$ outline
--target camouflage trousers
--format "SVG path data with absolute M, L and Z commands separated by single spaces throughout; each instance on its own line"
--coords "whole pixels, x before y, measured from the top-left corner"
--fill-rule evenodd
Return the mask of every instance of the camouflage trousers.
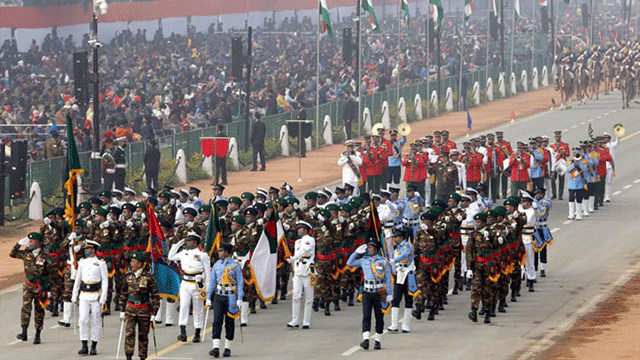
M 419 303 L 424 303 L 424 301 L 429 301 L 430 304 L 437 304 L 441 293 L 440 284 L 433 281 L 430 275 L 429 269 L 425 266 L 420 265 L 416 273 L 416 278 L 417 284 L 420 294 L 415 300 Z
M 478 309 L 479 302 L 482 301 L 484 308 L 490 309 L 493 304 L 493 295 L 494 283 L 489 278 L 488 268 L 483 264 L 476 263 L 473 268 L 473 274 L 471 296 L 471 309 Z
M 126 283 L 124 272 L 120 271 L 120 269 L 116 269 L 114 275 L 111 277 L 109 277 L 106 304 L 110 310 L 110 305 L 113 298 L 115 304 L 118 300 L 119 295 L 127 284 Z
M 67 268 L 64 273 L 63 279 L 64 289 L 62 295 L 62 301 L 67 302 L 71 302 L 74 283 L 74 280 L 70 278 L 70 274 L 71 270 Z
M 355 272 L 348 270 L 344 271 L 344 273 L 340 274 L 338 279 L 340 288 L 347 293 L 351 293 L 357 291 L 360 281 L 359 282 L 360 276 L 360 271 L 359 267 Z
M 258 298 L 257 292 L 254 284 L 248 285 L 247 286 L 245 282 L 243 301 L 245 302 L 249 302 L 256 301 Z
M 29 326 L 32 308 L 34 309 L 34 321 L 36 330 L 40 330 L 43 328 L 43 324 L 45 313 L 44 309 L 40 303 L 40 292 L 38 287 L 32 285 L 24 284 L 23 287 L 21 315 L 21 327 Z
M 506 299 L 506 296 L 507 298 L 509 292 L 510 276 L 503 274 L 502 273 L 496 284 L 496 290 L 495 292 L 498 300 Z
M 515 263 L 513 272 L 511 274 L 511 278 L 510 287 L 513 293 L 514 292 L 520 291 L 522 279 L 521 276 L 522 275 L 521 266 L 517 263 Z
M 281 295 L 286 295 L 288 289 L 288 285 L 290 274 L 290 268 L 289 264 L 285 262 L 281 267 L 277 269 L 276 280 L 276 291 L 279 291 Z
M 338 299 L 340 294 L 339 289 L 339 280 L 333 278 L 331 271 L 329 262 L 318 260 L 316 262 L 316 269 L 318 276 L 317 283 L 315 287 L 314 294 L 315 298 L 322 299 L 326 302 L 334 301 Z
M 448 294 L 449 288 L 449 280 L 450 270 L 446 270 L 443 274 L 439 283 L 440 285 L 440 296 L 445 296 Z
M 62 302 L 64 292 L 65 288 L 65 283 L 64 276 L 60 276 L 57 272 L 53 277 L 52 281 L 49 287 L 49 290 L 51 294 L 51 298 L 50 300 L 52 304 L 56 304 Z
M 461 253 L 462 249 L 461 246 L 454 246 L 453 249 L 453 255 L 455 259 L 453 270 L 453 274 L 454 284 L 458 284 L 462 275 L 461 272 Z
M 138 329 L 138 356 L 141 358 L 146 358 L 147 356 L 149 341 L 148 336 L 150 328 L 150 317 L 146 316 L 135 316 L 126 314 L 125 319 L 125 338 L 124 349 L 126 355 L 133 355 L 135 347 L 136 325 Z

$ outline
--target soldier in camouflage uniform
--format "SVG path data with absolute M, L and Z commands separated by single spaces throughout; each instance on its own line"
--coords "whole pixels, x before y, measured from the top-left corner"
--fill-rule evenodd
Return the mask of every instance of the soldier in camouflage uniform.
M 62 295 L 64 288 L 63 270 L 66 265 L 66 259 L 65 254 L 67 249 L 60 246 L 64 235 L 64 230 L 57 218 L 58 208 L 54 208 L 47 213 L 43 225 L 39 231 L 43 235 L 44 241 L 42 245 L 42 250 L 53 260 L 57 270 L 55 274 L 53 274 L 52 281 L 50 286 L 51 296 L 48 308 L 51 312 L 52 317 L 56 317 L 59 315 L 58 310 L 58 305 L 62 300 Z
M 92 236 L 93 240 L 101 244 L 97 255 L 106 262 L 109 273 L 109 285 L 106 306 L 104 310 L 104 315 L 110 315 L 110 306 L 114 290 L 114 282 L 113 278 L 116 274 L 117 260 L 117 256 L 114 256 L 115 249 L 114 240 L 119 236 L 117 227 L 107 220 L 108 212 L 105 208 L 98 208 L 95 213 L 96 219 L 92 226 Z
M 229 198 L 229 203 L 226 216 L 229 223 L 230 225 L 232 221 L 232 218 L 236 216 L 241 215 L 241 211 L 240 210 L 243 203 L 240 198 L 241 197 L 233 196 Z
M 115 311 L 120 311 L 118 299 L 118 295 L 125 285 L 124 273 L 126 273 L 127 265 L 128 265 L 124 256 L 124 240 L 123 236 L 125 228 L 127 228 L 127 225 L 125 221 L 120 221 L 122 210 L 116 206 L 112 206 L 108 208 L 109 212 L 108 217 L 115 231 L 114 236 L 111 240 L 114 268 L 115 272 L 113 276 L 114 282 L 114 289 L 116 293 L 115 298 L 114 296 Z
M 343 297 L 346 297 L 348 306 L 353 306 L 356 288 L 354 270 L 358 270 L 346 266 L 346 261 L 356 248 L 355 243 L 360 224 L 356 215 L 351 215 L 356 212 L 351 205 L 347 203 L 340 206 L 339 215 L 345 219 L 344 223 L 342 224 L 343 230 L 342 252 L 343 250 L 342 258 L 347 257 L 344 260 L 344 270 L 339 276 L 340 288 L 343 293 Z
M 159 202 L 158 206 L 154 209 L 157 215 L 158 221 L 164 220 L 168 221 L 172 223 L 174 222 L 177 209 L 175 205 L 171 204 L 171 194 L 167 191 L 160 193 L 158 198 Z
M 278 245 L 278 265 L 276 279 L 276 292 L 272 301 L 272 304 L 277 304 L 278 300 L 278 292 L 280 292 L 280 300 L 286 300 L 286 296 L 291 266 L 286 262 L 287 255 L 292 257 L 293 251 L 293 245 L 295 244 L 296 234 L 295 220 L 293 214 L 293 206 L 289 206 L 288 200 L 280 196 L 276 201 L 279 219 L 281 220 L 285 233 L 285 238 L 283 242 Z
M 115 182 L 116 166 L 116 162 L 113 155 L 114 146 L 112 138 L 108 138 L 104 140 L 105 147 L 102 156 L 102 166 L 103 188 L 108 190 L 112 189 Z
M 495 284 L 492 303 L 491 316 L 494 317 L 496 304 L 498 304 L 498 311 L 502 313 L 506 313 L 506 297 L 508 294 L 509 276 L 510 274 L 509 270 L 508 253 L 509 249 L 507 240 L 508 230 L 503 217 L 506 213 L 505 207 L 496 207 L 488 212 L 488 218 L 489 230 L 492 236 L 498 240 L 499 245 L 495 252 L 494 257 L 500 268 L 500 272 L 501 276 Z
M 492 300 L 492 292 L 499 275 L 499 270 L 496 269 L 493 257 L 494 252 L 499 246 L 499 240 L 493 237 L 487 226 L 487 213 L 479 213 L 474 216 L 476 223 L 476 230 L 473 231 L 469 239 L 466 249 L 467 272 L 466 277 L 472 279 L 471 310 L 468 318 L 474 322 L 477 322 L 477 315 L 479 303 L 481 300 L 485 311 L 485 316 L 484 323 L 491 323 L 490 309 L 493 307 Z
M 332 268 L 334 267 L 335 259 L 333 238 L 336 234 L 335 226 L 330 222 L 331 213 L 325 209 L 320 209 L 317 214 L 317 225 L 314 230 L 314 234 L 316 244 L 315 268 L 318 275 L 318 279 L 315 287 L 313 308 L 316 312 L 320 301 L 324 302 L 325 317 L 331 315 L 329 306 L 331 302 L 338 299 L 339 294 L 335 294 L 334 280 L 332 274 Z
M 421 319 L 421 314 L 424 310 L 424 302 L 429 301 L 430 309 L 428 320 L 434 320 L 438 312 L 438 305 L 440 292 L 438 283 L 439 267 L 436 256 L 439 245 L 439 239 L 440 235 L 435 226 L 436 218 L 436 213 L 432 211 L 424 212 L 420 217 L 422 222 L 416 236 L 414 247 L 414 252 L 417 258 L 416 265 L 416 280 L 420 294 L 417 296 L 415 309 L 412 313 L 416 319 Z
M 42 244 L 44 237 L 39 233 L 33 232 L 28 234 L 27 238 L 21 239 L 12 249 L 10 253 L 10 257 L 23 260 L 26 279 L 23 287 L 21 317 L 21 322 L 22 332 L 17 335 L 18 340 L 27 341 L 27 331 L 30 321 L 32 305 L 34 309 L 34 320 L 36 332 L 34 340 L 34 344 L 40 344 L 41 341 L 40 336 L 43 326 L 44 316 L 44 305 L 46 307 L 48 286 L 57 273 L 55 262 L 42 249 Z
M 263 218 L 257 219 L 258 211 L 252 207 L 248 207 L 244 212 L 246 224 L 247 232 L 246 238 L 249 246 L 249 260 L 263 231 Z M 246 286 L 244 293 L 244 301 L 249 301 L 250 314 L 256 314 L 255 305 L 258 296 L 255 284 L 251 284 Z M 249 269 L 247 265 L 244 268 L 245 283 L 247 279 L 251 279 L 251 274 L 247 272 Z M 248 266 L 249 261 L 245 262 Z
M 184 219 L 184 223 L 176 228 L 176 237 L 180 240 L 186 238 L 188 233 L 192 231 L 199 235 L 202 239 L 206 237 L 206 228 L 203 223 L 195 219 L 198 214 L 196 208 L 188 207 L 183 210 Z
M 231 234 L 230 226 L 231 220 L 230 222 L 231 217 L 227 216 L 227 210 L 229 205 L 229 201 L 224 198 L 220 198 L 215 201 L 216 211 L 218 215 L 219 223 L 221 228 L 223 240 L 226 242 L 228 241 Z
M 507 237 L 511 255 L 511 267 L 512 269 L 510 281 L 511 295 L 511 302 L 515 302 L 517 301 L 516 297 L 520 296 L 520 291 L 522 279 L 521 276 L 522 274 L 521 267 L 524 263 L 525 250 L 521 238 L 522 229 L 527 222 L 527 218 L 526 214 L 518 212 L 517 209 L 520 202 L 520 198 L 516 196 L 512 196 L 505 200 L 504 205 L 507 210 L 507 215 L 505 218 L 505 222 L 507 222 L 509 231 Z
M 148 347 L 148 335 L 151 324 L 154 320 L 153 314 L 157 313 L 159 306 L 160 299 L 157 291 L 153 273 L 149 269 L 145 264 L 147 260 L 147 255 L 141 251 L 133 254 L 130 261 L 131 265 L 129 270 L 125 275 L 126 281 L 126 285 L 119 297 L 120 305 L 124 311 L 120 313 L 120 320 L 125 322 L 125 340 L 124 349 L 127 360 L 131 360 L 135 349 L 136 325 L 138 329 L 138 354 L 141 359 L 146 359 Z
M 340 206 L 334 203 L 330 203 L 324 208 L 330 212 L 330 221 L 335 230 L 333 237 L 333 254 L 334 258 L 331 264 L 331 271 L 333 279 L 332 284 L 332 289 L 334 308 L 335 311 L 341 311 L 340 304 L 341 287 L 339 278 L 340 274 L 340 269 L 345 267 L 348 259 L 343 257 L 342 252 L 346 219 L 338 214 Z
M 454 285 L 452 293 L 454 295 L 458 294 L 458 290 L 461 286 L 461 256 L 462 246 L 460 228 L 462 221 L 466 216 L 466 214 L 464 210 L 458 207 L 458 205 L 461 200 L 460 194 L 453 193 L 449 195 L 447 204 L 448 208 L 445 215 L 445 222 L 447 223 L 449 234 L 449 242 L 452 248 L 452 255 L 454 259 L 453 269 L 454 269 L 453 273 Z

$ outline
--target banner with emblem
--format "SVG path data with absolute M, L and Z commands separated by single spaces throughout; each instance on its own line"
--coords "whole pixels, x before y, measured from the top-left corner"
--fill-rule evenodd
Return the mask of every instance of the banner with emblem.
M 149 238 L 146 251 L 150 260 L 156 284 L 158 294 L 161 297 L 177 300 L 179 296 L 179 290 L 181 281 L 180 270 L 176 263 L 169 261 L 164 252 L 166 241 L 164 234 L 161 229 L 152 205 L 147 202 L 146 209 L 147 217 L 149 225 Z
M 263 231 L 254 250 L 250 261 L 250 265 L 256 288 L 257 293 L 261 300 L 268 301 L 274 299 L 276 288 L 276 277 L 278 257 L 278 244 L 284 237 L 284 229 L 278 217 L 277 210 L 274 206 L 268 219 L 264 226 Z

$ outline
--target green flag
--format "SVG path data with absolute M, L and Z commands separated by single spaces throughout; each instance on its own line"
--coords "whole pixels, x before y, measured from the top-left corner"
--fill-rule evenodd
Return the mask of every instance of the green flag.
M 516 20 L 520 18 L 521 15 L 520 2 L 519 0 L 515 0 L 514 4 L 514 8 L 515 18 Z
M 407 36 L 410 36 L 410 30 L 411 22 L 409 8 L 407 1 L 408 0 L 401 0 L 401 10 L 403 11 L 405 19 L 406 25 L 406 32 Z
M 437 28 L 441 28 L 443 19 L 444 11 L 444 9 L 441 0 L 429 0 L 430 4 L 434 6 L 433 18 L 437 21 Z
M 473 12 L 473 7 L 472 0 L 465 0 L 464 15 L 465 22 L 466 21 L 468 21 Z
M 375 12 L 373 8 L 372 0 L 362 0 L 362 9 L 369 13 L 371 26 L 372 26 L 372 30 L 376 32 L 381 32 L 381 31 Z
M 68 145 L 67 150 L 67 171 L 68 179 L 64 182 L 65 204 L 65 217 L 69 219 L 69 223 L 72 227 L 72 231 L 75 231 L 76 211 L 77 181 L 77 176 L 83 174 L 84 171 L 81 166 L 75 140 L 72 121 L 69 115 L 67 113 L 66 122 L 66 128 Z M 74 255 L 74 267 L 77 268 L 77 260 Z M 76 241 L 74 238 L 74 247 Z
M 334 39 L 332 26 L 329 11 L 325 0 L 319 0 L 319 10 L 321 29 L 321 34 L 326 32 L 332 44 L 334 41 Z
M 210 201 L 211 210 L 208 224 L 207 228 L 207 232 L 204 244 L 204 250 L 212 259 L 217 255 L 216 253 L 220 243 L 222 240 L 222 231 L 218 214 L 218 210 L 214 202 Z

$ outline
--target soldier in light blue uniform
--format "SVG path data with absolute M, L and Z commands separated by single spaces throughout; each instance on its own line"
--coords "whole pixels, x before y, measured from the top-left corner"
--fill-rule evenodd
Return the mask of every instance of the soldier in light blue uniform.
M 398 331 L 399 314 L 400 310 L 399 306 L 403 296 L 405 301 L 405 311 L 403 315 L 402 333 L 406 333 L 410 332 L 411 313 L 413 308 L 413 297 L 418 295 L 418 291 L 415 273 L 416 269 L 414 262 L 414 250 L 413 246 L 406 237 L 404 230 L 394 229 L 392 235 L 393 244 L 395 248 L 393 253 L 394 257 L 390 262 L 393 269 L 395 267 L 396 281 L 394 287 L 391 314 L 391 326 L 387 329 L 390 331 Z
M 377 350 L 381 349 L 380 341 L 384 330 L 384 319 L 383 308 L 388 308 L 393 298 L 392 293 L 391 269 L 390 262 L 384 257 L 380 255 L 380 246 L 379 242 L 372 239 L 369 243 L 362 245 L 355 250 L 349 258 L 347 262 L 348 267 L 362 268 L 364 290 L 362 294 L 362 306 L 363 312 L 362 331 L 363 341 L 359 344 L 365 350 L 369 348 L 369 340 L 371 325 L 371 312 L 373 309 L 375 316 L 375 338 L 374 349 Z
M 218 358 L 223 321 L 225 326 L 225 348 L 223 356 L 228 358 L 231 354 L 231 345 L 234 339 L 234 319 L 240 316 L 240 308 L 242 304 L 244 280 L 239 262 L 231 257 L 233 246 L 228 243 L 220 243 L 218 250 L 218 256 L 219 260 L 215 263 L 211 272 L 206 302 L 207 310 L 213 308 L 214 312 L 214 318 L 212 330 L 213 344 L 212 350 L 208 354 Z
M 403 200 L 404 204 L 403 218 L 402 220 L 403 226 L 407 234 L 410 238 L 412 242 L 419 228 L 420 221 L 419 219 L 421 208 L 424 204 L 424 200 L 420 194 L 416 192 L 417 188 L 413 185 L 407 185 L 407 197 Z
M 567 167 L 566 173 L 570 176 L 568 176 L 567 186 L 569 193 L 569 198 L 568 202 L 569 208 L 569 212 L 568 219 L 582 220 L 583 208 L 586 204 L 583 201 L 587 194 L 585 187 L 587 185 L 586 180 L 588 176 L 588 161 L 584 159 L 580 148 L 574 148 L 574 157 Z
M 536 219 L 535 231 L 534 235 L 536 240 L 535 247 L 534 264 L 535 268 L 540 270 L 540 277 L 546 277 L 545 269 L 547 262 L 547 246 L 551 245 L 554 239 L 548 227 L 548 219 L 550 211 L 552 207 L 552 202 L 545 198 L 545 188 L 539 188 L 535 190 L 535 203 L 537 204 L 537 208 L 538 215 Z M 539 260 L 540 264 L 538 267 L 538 261 Z
M 388 158 L 388 168 L 389 166 L 388 176 L 386 180 L 389 187 L 392 184 L 400 184 L 401 177 L 402 149 L 403 145 L 407 142 L 406 136 L 402 136 L 400 140 L 397 139 L 398 131 L 394 129 L 389 132 L 390 136 L 390 142 L 392 149 L 392 154 Z
M 595 198 L 595 189 L 597 185 L 598 181 L 598 175 L 595 168 L 599 165 L 599 153 L 593 151 L 592 147 L 593 141 L 585 141 L 581 143 L 581 147 L 584 152 L 583 156 L 588 162 L 588 174 L 587 178 L 588 184 L 587 195 L 583 206 L 583 210 L 584 216 L 589 216 L 589 212 L 590 213 L 594 212 Z
M 393 220 L 394 228 L 397 229 L 402 229 L 403 225 L 402 224 L 403 214 L 405 207 L 404 201 L 399 199 L 399 195 L 400 189 L 395 187 L 390 187 L 387 189 L 391 192 L 391 197 L 390 199 L 396 206 L 397 211 L 396 212 Z

